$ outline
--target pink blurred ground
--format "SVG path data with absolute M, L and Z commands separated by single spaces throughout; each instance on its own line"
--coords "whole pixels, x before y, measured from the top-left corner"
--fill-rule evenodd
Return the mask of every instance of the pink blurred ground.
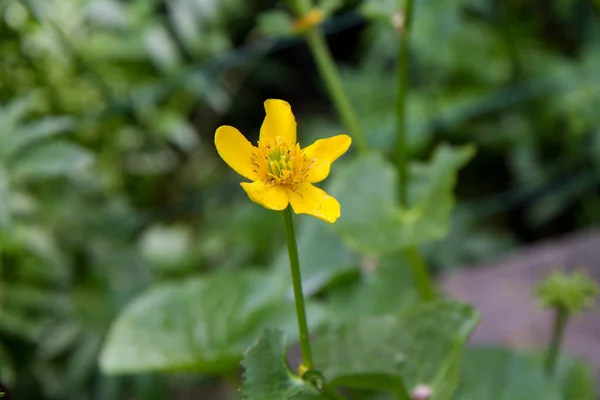
M 443 278 L 443 285 L 448 293 L 477 307 L 482 315 L 482 321 L 470 341 L 475 344 L 500 344 L 520 349 L 544 346 L 550 334 L 551 318 L 552 314 L 539 308 L 532 293 L 534 286 L 553 269 L 560 268 L 568 270 L 584 269 L 595 281 L 600 281 L 600 229 L 538 244 L 474 269 L 462 269 Z M 566 351 L 574 355 L 587 358 L 594 366 L 599 383 L 600 381 L 600 302 L 594 308 L 573 319 L 566 332 L 565 343 Z

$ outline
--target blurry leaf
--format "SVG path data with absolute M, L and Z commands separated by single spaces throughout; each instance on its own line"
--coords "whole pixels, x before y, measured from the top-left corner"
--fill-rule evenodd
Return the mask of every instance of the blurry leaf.
M 157 67 L 164 72 L 172 72 L 178 68 L 181 62 L 179 52 L 173 39 L 166 28 L 159 24 L 156 24 L 147 30 L 144 36 L 145 43 L 152 60 Z
M 38 98 L 36 95 L 25 95 L 27 96 L 22 96 L 15 99 L 11 102 L 0 107 L 0 143 L 3 143 L 9 135 L 13 134 L 19 122 L 24 119 L 28 112 L 30 112 Z
M 413 246 L 442 238 L 449 229 L 450 217 L 454 204 L 453 190 L 458 171 L 473 155 L 474 149 L 469 146 L 454 148 L 442 144 L 436 150 L 430 162 L 426 163 L 414 162 L 409 167 L 408 208 L 400 208 L 396 202 L 396 170 L 378 155 L 372 154 L 358 158 L 338 169 L 329 189 L 330 194 L 338 199 L 343 211 L 340 218 L 333 227 L 338 231 L 346 244 L 357 251 L 371 255 L 383 255 L 408 246 Z
M 332 14 L 342 7 L 343 7 L 345 1 L 341 0 L 321 0 L 319 1 L 318 2 L 317 7 L 322 10 L 325 15 L 327 16 Z
M 169 10 L 168 15 L 177 34 L 180 39 L 185 45 L 188 51 L 192 51 L 196 48 L 198 41 L 202 38 L 202 33 L 196 13 L 194 11 L 194 6 L 192 2 L 185 0 L 172 0 L 167 3 Z
M 451 224 L 449 233 L 441 240 L 426 244 L 422 249 L 430 263 L 441 269 L 448 269 L 478 264 L 505 253 L 517 246 L 517 240 L 508 230 L 488 224 L 482 224 L 471 206 L 458 207 L 451 217 Z
M 298 248 L 303 284 L 303 290 L 306 296 L 313 295 L 342 275 L 350 273 L 356 270 L 356 264 L 350 253 L 344 246 L 337 234 L 333 232 L 328 224 L 314 218 L 297 218 L 296 220 L 304 219 L 303 223 L 298 230 Z M 289 289 L 291 293 L 290 269 L 287 248 L 282 248 L 274 264 L 277 271 L 286 281 L 290 282 Z
M 361 278 L 355 284 L 336 289 L 330 294 L 328 308 L 330 317 L 329 322 L 347 321 L 363 316 L 381 316 L 387 314 L 396 314 L 409 305 L 413 303 L 416 297 L 415 287 L 410 267 L 402 254 L 392 254 L 380 260 L 367 258 L 363 260 L 363 269 Z
M 88 3 L 86 13 L 89 19 L 97 23 L 108 27 L 123 28 L 128 25 L 128 20 L 126 12 L 121 2 L 114 0 L 94 0 Z
M 2 382 L 9 386 L 14 384 L 17 378 L 17 373 L 15 365 L 13 361 L 10 356 L 10 354 L 4 346 L 0 345 L 0 375 L 2 378 Z
M 594 372 L 587 363 L 580 360 L 564 360 L 564 357 L 558 368 L 559 381 L 561 382 L 562 391 L 564 400 L 593 400 L 597 398 L 596 385 Z
M 496 400 L 529 400 L 533 399 L 556 400 L 562 399 L 559 389 L 548 378 L 539 361 L 525 356 L 516 354 L 506 349 L 494 348 L 467 349 L 462 365 L 461 380 L 456 400 L 478 400 L 483 399 Z
M 81 50 L 89 60 L 96 60 L 104 62 L 111 61 L 145 61 L 147 58 L 147 52 L 145 43 L 142 37 L 135 35 L 130 35 L 123 33 L 117 34 L 101 32 L 92 36 L 87 40 L 85 48 Z
M 246 400 L 254 400 L 289 399 L 311 387 L 300 378 L 291 372 L 286 359 L 286 341 L 284 332 L 273 330 L 265 330 L 254 345 L 245 352 L 242 364 L 245 370 L 244 375 L 244 382 L 242 386 L 242 398 Z
M 66 323 L 61 323 L 48 331 L 40 341 L 38 350 L 39 352 L 39 356 L 46 359 L 51 359 L 65 353 L 69 349 L 71 348 L 77 339 L 81 331 L 81 327 L 77 324 L 73 322 L 68 322 Z
M 398 0 L 365 0 L 360 8 L 361 13 L 367 18 L 385 20 L 383 21 L 391 22 L 391 17 L 400 10 L 405 8 Z
M 72 272 L 69 268 L 69 262 L 67 257 L 57 243 L 54 232 L 45 230 L 37 225 L 21 223 L 13 227 L 13 237 L 20 242 L 24 249 L 29 253 L 38 257 L 45 266 L 45 272 L 56 281 L 64 282 L 70 278 Z
M 23 311 L 24 315 L 31 311 L 36 311 L 48 314 L 64 312 L 68 307 L 68 300 L 66 296 L 57 291 L 21 283 L 12 283 L 10 284 L 2 284 L 0 287 L 1 298 L 4 306 L 9 307 Z
M 84 386 L 86 381 L 92 377 L 96 367 L 98 354 L 103 340 L 103 335 L 98 332 L 92 332 L 81 336 L 69 359 L 67 376 L 68 376 L 70 388 L 74 388 L 80 390 Z
M 472 307 L 452 301 L 439 301 L 407 308 L 399 314 L 376 317 L 366 317 L 343 324 L 318 338 L 314 347 L 315 361 L 329 382 L 335 386 L 349 386 L 398 392 L 404 389 L 410 391 L 416 386 L 421 384 L 430 386 L 434 393 L 432 400 L 451 400 L 457 384 L 462 349 L 479 320 L 478 314 Z
M 20 151 L 26 150 L 29 146 L 35 146 L 37 142 L 52 136 L 67 132 L 75 126 L 73 119 L 69 117 L 46 117 L 48 118 L 39 119 L 26 125 L 21 126 L 11 135 L 3 141 L 3 146 L 0 150 L 1 154 L 5 157 L 13 156 Z
M 258 26 L 261 32 L 268 36 L 279 37 L 293 35 L 293 21 L 289 13 L 281 10 L 270 10 L 260 14 L 258 18 Z
M 140 250 L 141 254 L 150 264 L 167 269 L 180 269 L 186 267 L 185 263 L 187 258 L 190 254 L 192 246 L 192 238 L 190 228 L 183 226 L 155 226 L 145 231 L 139 242 Z
M 535 227 L 539 227 L 544 224 L 557 219 L 561 214 L 565 212 L 587 192 L 592 190 L 596 186 L 597 178 L 593 172 L 585 172 L 566 178 L 564 182 L 557 190 L 542 196 L 534 201 L 526 210 L 526 218 L 528 223 Z
M 39 321 L 26 317 L 21 311 L 4 309 L 3 308 L 0 320 L 0 332 L 2 332 L 13 337 L 32 342 L 36 342 L 40 337 L 44 330 L 44 325 Z
M 14 160 L 11 171 L 14 175 L 24 179 L 31 178 L 47 178 L 67 175 L 73 172 L 87 167 L 92 161 L 92 155 L 86 150 L 81 147 L 74 144 L 63 142 L 54 142 L 49 144 L 37 147 L 24 153 L 20 158 Z
M 178 282 L 158 285 L 135 300 L 120 314 L 110 331 L 100 358 L 101 368 L 108 374 L 150 371 L 195 371 L 203 373 L 221 373 L 234 369 L 241 359 L 242 353 L 260 334 L 264 328 L 283 328 L 293 334 L 296 330 L 296 319 L 293 303 L 285 298 L 283 286 L 266 274 L 250 271 L 238 271 L 211 276 L 189 279 Z M 309 306 L 308 315 L 312 323 L 320 318 L 320 311 Z
M 11 196 L 9 183 L 7 174 L 5 170 L 0 163 L 0 230 L 8 226 L 10 222 L 11 218 L 11 211 L 10 206 Z

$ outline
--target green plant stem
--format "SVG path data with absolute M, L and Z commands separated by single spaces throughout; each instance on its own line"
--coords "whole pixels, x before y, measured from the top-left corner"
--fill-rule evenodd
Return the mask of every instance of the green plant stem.
M 358 120 L 356 113 L 349 100 L 343 88 L 341 78 L 323 35 L 315 25 L 307 30 L 304 35 L 317 65 L 317 67 L 332 100 L 335 106 L 337 112 L 356 144 L 358 149 L 362 154 L 369 149 L 363 132 Z M 290 6 L 299 19 L 305 16 L 312 8 L 312 0 L 287 0 Z
M 305 33 L 305 37 L 315 60 L 319 71 L 339 115 L 355 142 L 359 151 L 364 152 L 368 149 L 365 137 L 359 123 L 354 110 L 343 88 L 340 76 L 327 45 L 324 36 L 314 27 Z
M 410 42 L 410 33 L 413 22 L 413 0 L 407 0 L 404 15 L 404 23 L 400 30 L 401 35 L 399 44 L 397 64 L 397 93 L 395 109 L 396 113 L 397 136 L 396 149 L 396 163 L 398 178 L 398 198 L 401 206 L 406 207 L 408 203 L 407 194 L 407 189 L 409 182 L 408 170 L 407 166 L 408 162 L 407 136 L 406 109 L 408 90 L 409 50 Z M 411 247 L 406 250 L 406 254 L 411 266 L 413 276 L 415 280 L 421 300 L 428 301 L 435 299 L 436 293 L 430 275 L 429 270 L 423 258 L 416 247 Z
M 561 307 L 557 307 L 555 310 L 552 335 L 548 348 L 546 356 L 546 370 L 549 375 L 553 375 L 554 373 L 558 357 L 559 356 L 568 320 L 568 312 Z
M 302 288 L 302 284 L 299 260 L 295 233 L 291 207 L 289 205 L 282 213 L 283 220 L 286 239 L 290 264 L 292 283 L 300 337 L 300 341 L 302 356 L 302 365 L 307 370 L 311 370 L 313 365 L 309 334 L 306 315 L 304 296 Z
M 413 0 L 407 0 L 404 15 L 404 23 L 400 32 L 401 36 L 399 45 L 397 65 L 397 96 L 396 100 L 397 132 L 396 157 L 397 168 L 399 183 L 398 187 L 399 193 L 399 200 L 402 206 L 407 204 L 407 195 L 408 175 L 407 170 L 408 156 L 406 134 L 406 110 L 409 60 L 410 30 L 412 25 L 413 5 Z
M 436 299 L 436 292 L 429 273 L 428 267 L 417 248 L 413 247 L 409 247 L 406 251 L 406 255 L 410 264 L 412 273 L 416 283 L 420 299 L 423 301 L 430 301 Z

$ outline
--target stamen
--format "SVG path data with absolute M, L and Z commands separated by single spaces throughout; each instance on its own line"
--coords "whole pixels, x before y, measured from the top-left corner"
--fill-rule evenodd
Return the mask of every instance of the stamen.
M 258 146 L 252 158 L 253 165 L 256 165 L 258 171 L 257 173 L 267 184 L 294 187 L 305 180 L 308 175 L 308 171 L 314 162 L 314 160 L 309 160 L 302 152 L 298 144 L 290 145 L 280 138 L 277 138 L 266 141 L 259 141 Z M 257 161 L 264 159 L 264 162 Z

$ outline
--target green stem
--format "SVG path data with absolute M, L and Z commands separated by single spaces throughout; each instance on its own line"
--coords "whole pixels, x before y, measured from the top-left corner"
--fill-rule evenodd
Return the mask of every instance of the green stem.
M 555 312 L 552 335 L 548 348 L 546 358 L 546 370 L 549 375 L 553 375 L 557 361 L 561 348 L 564 335 L 568 320 L 568 314 L 566 310 L 561 307 L 556 307 Z
M 313 365 L 309 334 L 308 329 L 305 306 L 298 253 L 291 207 L 289 205 L 282 213 L 286 239 L 290 264 L 293 289 L 300 336 L 300 341 L 302 356 L 302 365 L 307 370 L 311 370 Z
M 413 247 L 409 247 L 406 251 L 406 255 L 409 261 L 414 279 L 418 290 L 419 296 L 422 301 L 430 301 L 436 299 L 436 292 L 429 273 L 428 267 L 417 248 Z
M 398 198 L 401 206 L 406 207 L 408 203 L 407 194 L 407 188 L 409 183 L 409 179 L 407 166 L 408 162 L 408 154 L 406 134 L 407 130 L 406 115 L 406 109 L 408 90 L 409 51 L 410 43 L 410 32 L 413 22 L 413 0 L 407 0 L 404 15 L 404 23 L 401 29 L 401 35 L 398 52 L 397 67 L 397 83 L 396 112 L 397 122 L 396 162 L 398 177 Z M 436 295 L 434 287 L 430 275 L 429 270 L 423 258 L 415 247 L 411 247 L 406 250 L 406 254 L 411 266 L 412 271 L 418 290 L 421 300 L 428 301 L 435 299 Z
M 368 146 L 363 132 L 355 112 L 343 88 L 340 76 L 337 69 L 324 37 L 317 27 L 313 26 L 305 33 L 305 37 L 311 51 L 316 62 L 317 67 L 332 100 L 335 106 L 337 112 L 356 143 L 357 147 L 360 152 L 364 152 L 368 150 Z M 313 7 L 311 0 L 288 0 L 288 3 L 298 18 L 304 17 Z
M 406 205 L 407 201 L 407 191 L 408 179 L 407 168 L 408 156 L 406 134 L 406 109 L 408 78 L 409 58 L 410 30 L 412 25 L 413 5 L 413 0 L 407 0 L 404 16 L 404 24 L 401 31 L 401 37 L 399 47 L 397 65 L 397 96 L 396 100 L 397 132 L 396 159 L 399 183 L 399 200 L 402 205 Z
M 368 149 L 365 137 L 359 123 L 354 110 L 343 88 L 341 80 L 331 54 L 328 48 L 324 37 L 317 29 L 313 27 L 304 35 L 315 60 L 321 76 L 338 113 L 344 124 L 349 131 L 355 142 L 359 151 L 364 152 Z

